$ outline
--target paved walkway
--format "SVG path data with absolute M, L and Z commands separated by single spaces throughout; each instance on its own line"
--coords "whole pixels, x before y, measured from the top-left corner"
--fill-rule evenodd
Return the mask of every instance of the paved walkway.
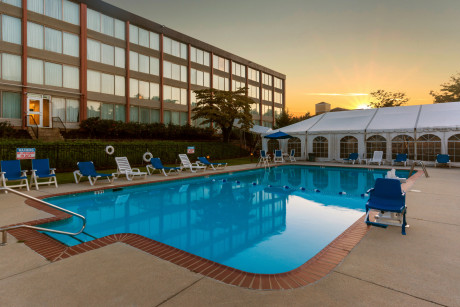
M 460 169 L 439 169 L 429 168 L 430 178 L 421 177 L 407 194 L 409 228 L 405 237 L 400 234 L 400 228 L 392 227 L 386 229 L 372 228 L 363 239 L 342 262 L 328 275 L 314 284 L 294 290 L 272 291 L 249 290 L 228 285 L 194 273 L 122 243 L 117 243 L 56 262 L 51 263 L 9 235 L 9 245 L 0 247 L 0 306 L 236 306 L 355 306 L 364 305 L 391 306 L 395 305 L 412 306 L 460 306 L 460 221 Z M 0 226 L 48 217 L 47 214 L 25 205 L 23 199 L 9 193 L 0 195 Z M 60 186 L 59 192 L 82 190 L 89 187 L 88 183 L 79 185 L 69 184 Z M 30 191 L 31 195 L 44 195 L 58 192 L 53 188 L 43 188 L 39 191 Z M 165 177 L 154 176 L 160 180 Z M 124 179 L 117 184 L 126 183 Z M 235 170 L 246 166 L 238 166 Z

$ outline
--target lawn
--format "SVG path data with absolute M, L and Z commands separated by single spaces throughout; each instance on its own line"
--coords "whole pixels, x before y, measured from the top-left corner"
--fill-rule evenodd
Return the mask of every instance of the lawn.
M 222 160 L 213 160 L 210 162 L 227 162 L 229 166 L 230 165 L 237 165 L 254 163 L 258 162 L 256 158 L 252 158 L 252 162 L 250 157 L 241 157 L 243 158 L 238 158 Z M 64 172 L 60 173 L 56 173 L 57 179 L 59 184 L 69 183 L 73 183 L 75 182 L 73 172 Z M 104 173 L 112 173 L 116 172 L 116 169 L 106 169 L 104 170 L 98 169 L 99 172 Z M 175 166 L 177 165 L 168 164 L 165 166 Z M 85 178 L 81 180 L 88 180 Z

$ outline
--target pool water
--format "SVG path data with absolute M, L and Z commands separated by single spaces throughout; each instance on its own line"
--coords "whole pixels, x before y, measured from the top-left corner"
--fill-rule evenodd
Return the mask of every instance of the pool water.
M 48 198 L 48 202 L 78 213 L 87 218 L 87 226 L 84 232 L 76 237 L 47 233 L 52 237 L 70 246 L 117 233 L 135 233 L 216 262 L 248 272 L 272 274 L 294 270 L 314 256 L 363 215 L 367 199 L 363 194 L 374 185 L 375 179 L 384 177 L 387 170 L 377 170 L 286 165 L 265 170 L 261 169 L 142 185 L 106 190 L 102 193 L 84 193 Z M 54 229 L 74 231 L 82 224 L 76 217 L 66 220 L 43 225 Z M 408 172 L 397 171 L 398 177 L 407 177 Z

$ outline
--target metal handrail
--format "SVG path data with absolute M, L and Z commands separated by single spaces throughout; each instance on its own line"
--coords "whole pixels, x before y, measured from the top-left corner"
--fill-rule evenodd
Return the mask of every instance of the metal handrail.
M 0 232 L 2 232 L 2 241 L 0 245 L 7 245 L 7 231 L 10 230 L 20 228 L 27 228 L 42 231 L 75 236 L 83 232 L 86 226 L 86 218 L 81 215 L 65 209 L 36 198 L 10 188 L 4 187 L 0 187 L 0 191 L 5 191 L 11 192 L 20 196 L 36 201 L 40 203 L 58 210 L 80 218 L 83 222 L 82 228 L 77 232 L 74 233 L 57 230 L 49 229 L 35 226 L 27 225 L 17 225 L 4 228 L 0 228 Z
M 420 160 L 414 160 L 411 167 L 408 178 L 409 177 L 410 177 L 415 170 L 415 167 L 418 163 L 421 166 L 426 178 L 430 177 L 429 176 L 427 171 L 426 168 L 425 164 Z
M 53 124 L 53 126 L 56 121 L 60 126 L 62 126 L 62 128 L 60 127 L 58 127 L 61 132 L 63 131 L 66 132 L 66 127 L 64 123 L 60 117 L 52 117 Z
M 37 124 L 33 115 L 28 115 L 26 116 L 32 118 L 32 120 L 35 126 L 30 126 L 36 138 L 38 139 L 39 130 L 38 129 L 38 124 Z

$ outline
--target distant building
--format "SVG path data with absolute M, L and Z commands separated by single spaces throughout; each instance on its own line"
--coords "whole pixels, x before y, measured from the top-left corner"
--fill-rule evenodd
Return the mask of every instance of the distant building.
M 331 110 L 331 105 L 328 103 L 324 102 L 320 102 L 315 105 L 316 116 L 317 115 L 328 112 Z

